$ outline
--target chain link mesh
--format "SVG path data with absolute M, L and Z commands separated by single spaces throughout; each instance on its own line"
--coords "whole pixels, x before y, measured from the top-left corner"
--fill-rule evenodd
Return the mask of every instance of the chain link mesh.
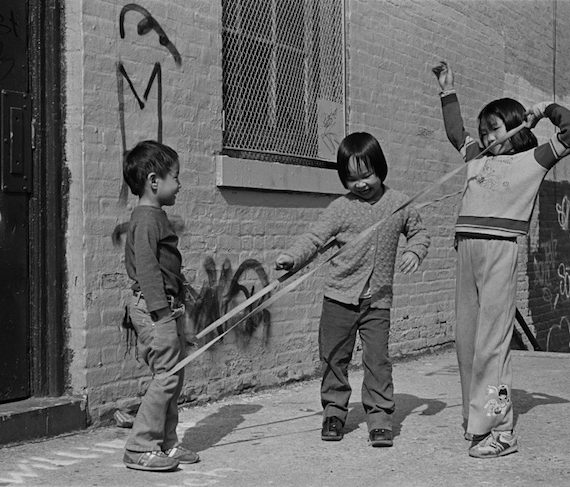
M 344 54 L 343 0 L 223 0 L 224 149 L 289 156 L 328 161 L 335 159 L 336 147 L 344 135 Z

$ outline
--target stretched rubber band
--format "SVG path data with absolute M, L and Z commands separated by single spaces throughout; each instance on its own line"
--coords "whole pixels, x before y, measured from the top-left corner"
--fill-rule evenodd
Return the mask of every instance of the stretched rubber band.
M 425 189 L 418 192 L 397 208 L 388 216 L 377 222 L 359 234 L 351 241 L 343 246 L 321 261 L 311 270 L 286 285 L 269 298 L 261 303 L 243 316 L 222 333 L 200 348 L 180 361 L 168 372 L 156 375 L 157 379 L 168 377 L 184 367 L 203 353 L 233 329 L 252 315 L 264 309 L 281 297 L 294 289 L 328 262 L 348 248 L 362 240 L 396 213 L 404 209 L 414 202 L 453 177 L 469 165 L 470 161 L 447 173 Z M 308 264 L 308 262 L 294 272 L 289 272 L 280 277 L 212 323 L 195 336 L 200 338 L 222 325 L 252 304 L 272 291 L 279 288 Z M 480 153 L 473 160 L 481 158 L 493 148 L 498 145 L 503 143 L 524 128 L 528 127 L 527 123 L 523 123 L 509 131 L 501 138 L 491 144 Z M 418 205 L 418 207 L 424 207 L 451 196 L 457 195 L 464 190 Z M 318 252 L 322 254 L 334 244 L 334 240 L 331 240 Z

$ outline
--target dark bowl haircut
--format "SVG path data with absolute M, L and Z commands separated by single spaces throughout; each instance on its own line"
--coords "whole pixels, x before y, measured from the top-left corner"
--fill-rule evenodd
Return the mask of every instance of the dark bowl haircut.
M 482 140 L 481 131 L 481 126 L 488 124 L 490 117 L 495 117 L 503 121 L 507 131 L 511 130 L 519 126 L 524 120 L 524 114 L 526 110 L 522 104 L 515 100 L 510 98 L 501 98 L 491 102 L 484 107 L 479 114 L 478 119 L 480 140 Z M 517 153 L 529 150 L 537 146 L 538 142 L 531 130 L 526 127 L 510 138 L 511 144 L 513 148 L 513 153 Z
M 339 177 L 344 187 L 346 188 L 349 174 L 349 168 L 351 159 L 356 159 L 358 169 L 365 168 L 373 171 L 382 182 L 386 179 L 388 169 L 385 157 L 378 140 L 368 133 L 364 132 L 354 132 L 345 137 L 340 144 L 337 153 L 337 169 Z

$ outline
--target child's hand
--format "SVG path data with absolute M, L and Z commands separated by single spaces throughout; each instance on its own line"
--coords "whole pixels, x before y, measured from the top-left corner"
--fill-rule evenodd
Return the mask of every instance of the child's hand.
M 275 262 L 275 269 L 278 270 L 288 270 L 292 268 L 294 264 L 294 261 L 292 257 L 287 254 L 280 254 L 277 258 Z
M 524 116 L 527 124 L 529 128 L 534 128 L 537 124 L 540 119 L 544 117 L 544 112 L 546 108 L 551 102 L 542 102 L 534 105 L 525 112 Z
M 160 321 L 170 317 L 173 313 L 170 307 L 166 307 L 150 312 L 151 319 L 152 319 L 154 323 L 156 323 Z
M 418 256 L 414 252 L 408 251 L 403 253 L 401 262 L 399 268 L 400 271 L 406 274 L 412 273 L 416 271 L 419 265 L 420 261 Z
M 454 89 L 454 77 L 453 72 L 451 68 L 446 61 L 440 61 L 437 65 L 432 68 L 432 71 L 438 80 L 440 86 L 442 91 L 450 90 Z

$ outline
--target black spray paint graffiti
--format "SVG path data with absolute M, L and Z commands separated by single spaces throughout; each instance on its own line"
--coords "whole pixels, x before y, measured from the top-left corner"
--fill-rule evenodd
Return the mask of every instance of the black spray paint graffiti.
M 138 104 L 140 110 L 144 110 L 151 89 L 156 80 L 157 98 L 157 129 L 156 140 L 162 142 L 162 70 L 160 62 L 155 62 L 144 92 L 141 97 L 128 74 L 124 64 L 119 60 L 116 67 L 119 115 L 119 119 L 123 154 L 127 149 L 125 115 L 124 81 L 126 81 Z M 181 56 L 160 25 L 146 9 L 136 4 L 127 4 L 122 8 L 119 18 L 119 29 L 121 39 L 125 39 L 125 17 L 128 11 L 135 11 L 144 17 L 137 23 L 137 35 L 143 36 L 154 30 L 158 36 L 159 43 L 167 49 L 173 58 L 177 66 L 181 66 Z M 128 187 L 123 180 L 118 201 L 123 205 L 127 203 Z M 122 160 L 121 162 L 121 175 L 122 173 Z
M 185 284 L 186 328 L 187 341 L 192 342 L 195 335 L 236 306 L 250 297 L 258 290 L 265 287 L 269 284 L 268 276 L 262 265 L 256 259 L 248 259 L 241 263 L 234 274 L 229 258 L 224 260 L 219 275 L 213 257 L 207 256 L 203 265 L 206 277 L 199 291 L 187 283 Z M 267 344 L 270 322 L 270 312 L 266 309 L 249 317 L 241 324 L 233 329 L 242 345 L 247 344 L 256 330 L 262 328 L 262 344 Z M 269 293 L 258 300 L 221 326 L 217 331 L 207 335 L 204 339 L 205 342 L 210 341 L 215 333 L 221 334 L 257 306 L 270 297 Z M 123 222 L 115 227 L 111 237 L 115 246 L 122 246 L 122 236 L 127 232 L 128 222 Z M 177 215 L 170 215 L 169 219 L 175 232 L 179 235 L 184 229 L 183 219 Z M 132 343 L 132 336 L 127 334 L 127 353 Z
M 258 290 L 269 284 L 267 273 L 256 259 L 248 259 L 241 263 L 234 274 L 230 261 L 226 257 L 220 270 L 219 276 L 213 258 L 207 257 L 204 263 L 204 268 L 207 278 L 199 292 L 188 284 L 186 288 L 186 301 L 189 312 L 189 317 L 194 327 L 195 333 L 198 333 L 240 303 L 248 299 Z M 263 344 L 267 343 L 270 321 L 270 312 L 265 309 L 260 312 L 248 317 L 243 323 L 234 329 L 243 344 L 247 343 L 253 334 L 261 326 L 263 330 Z M 247 313 L 267 299 L 270 295 L 266 295 L 218 328 L 217 335 L 221 334 L 242 318 Z M 253 275 L 248 277 L 249 288 L 245 281 L 250 270 Z M 206 335 L 205 342 L 210 341 L 214 337 Z M 257 289 L 253 282 L 257 282 Z

